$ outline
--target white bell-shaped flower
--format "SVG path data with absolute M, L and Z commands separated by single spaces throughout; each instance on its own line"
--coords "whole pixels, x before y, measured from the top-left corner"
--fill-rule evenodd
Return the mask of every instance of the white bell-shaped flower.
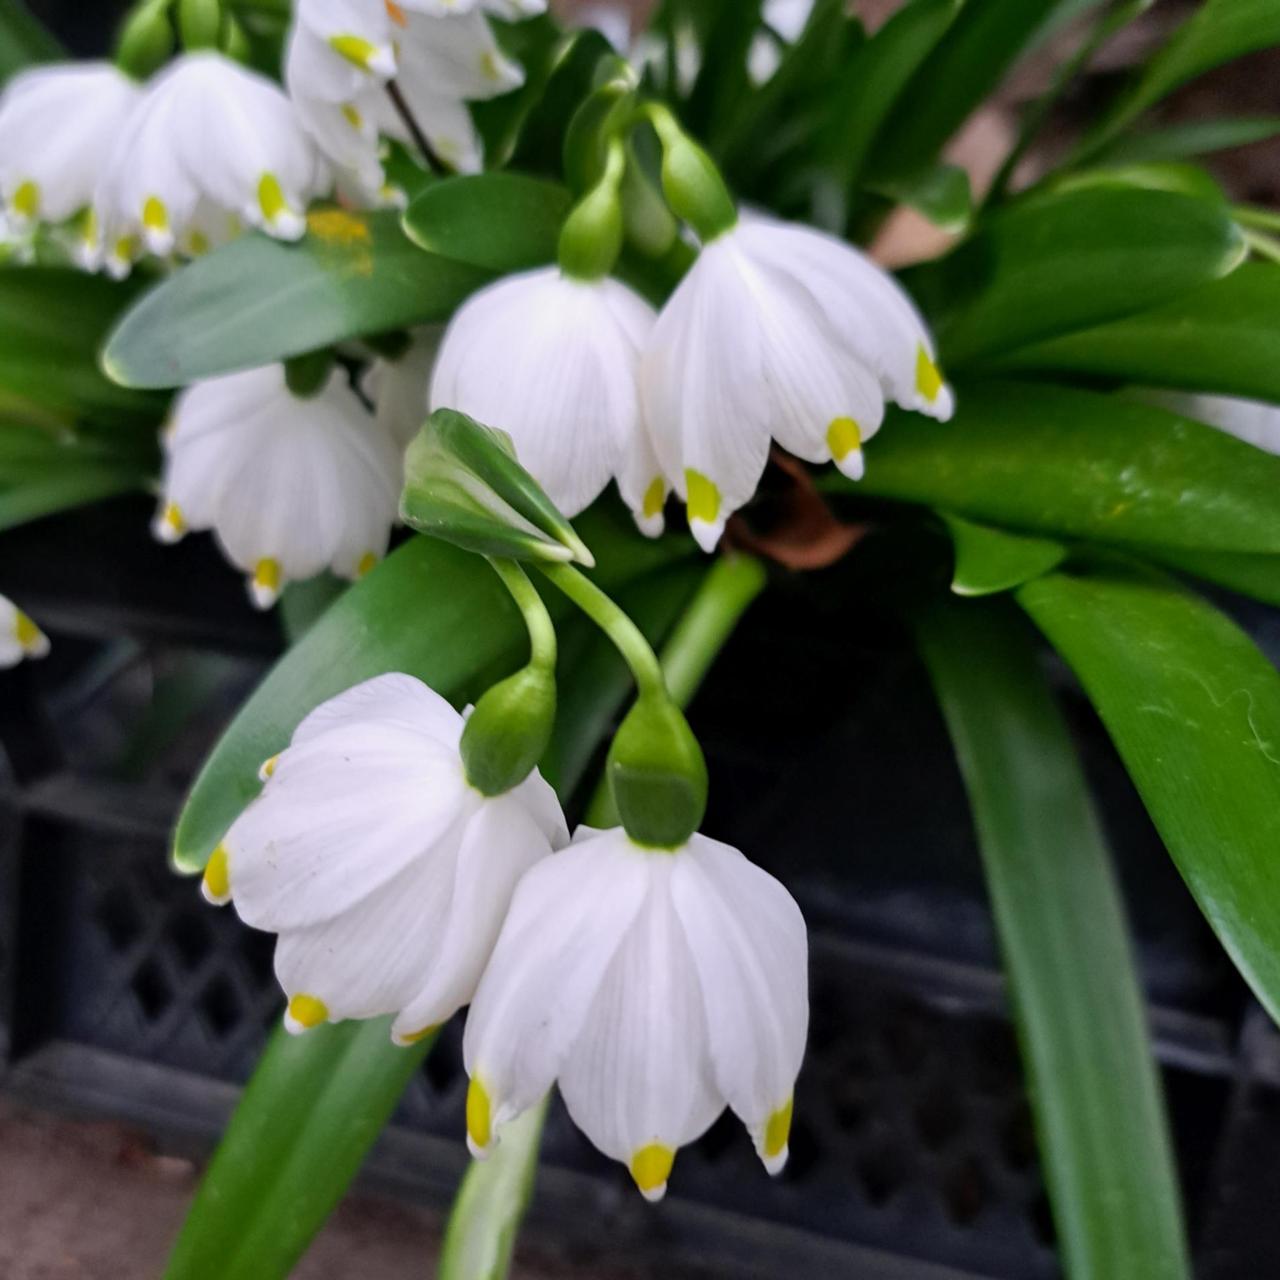
M 414 330 L 409 347 L 397 358 L 380 358 L 372 362 L 361 381 L 361 390 L 374 405 L 377 418 L 401 449 L 407 448 L 422 428 L 428 415 L 429 386 L 443 330 L 433 326 Z
M 614 279 L 579 280 L 551 266 L 505 278 L 476 294 L 456 313 L 444 336 L 431 385 L 431 409 L 452 408 L 511 435 L 519 460 L 567 517 L 581 513 L 615 477 L 622 495 L 645 533 L 661 533 L 666 489 L 642 419 L 639 392 L 640 358 L 656 320 L 654 309 L 629 288 Z
M 13 233 L 19 234 L 41 223 L 59 223 L 89 208 L 106 157 L 142 92 L 120 69 L 106 62 L 36 67 L 16 74 L 0 96 L 0 200 Z M 83 224 L 77 254 L 86 265 L 94 266 L 101 245 L 91 216 Z
M 663 1195 L 677 1148 L 701 1136 L 727 1104 L 744 1122 L 768 1171 L 778 1173 L 787 1157 L 793 1090 L 803 1055 L 808 1019 L 806 928 L 798 907 L 783 886 L 736 850 L 699 834 L 674 852 L 641 848 L 619 830 L 579 830 L 571 847 L 539 864 L 521 881 L 469 1014 L 463 1052 L 471 1082 L 467 1105 L 468 1142 L 475 1154 L 484 1154 L 504 1124 L 538 1101 L 556 1080 L 573 1120 L 604 1153 L 627 1164 L 642 1193 L 654 1201 Z
M 288 999 L 286 1026 L 294 1033 L 328 1021 L 396 1014 L 392 1037 L 403 1045 L 421 1038 L 471 999 L 520 875 L 566 840 L 563 816 L 552 789 L 536 772 L 507 794 L 488 798 L 468 784 L 458 748 L 464 720 L 443 698 L 411 675 L 378 676 L 323 704 L 300 723 L 287 749 L 263 765 L 264 790 L 233 825 L 207 865 L 202 892 L 217 905 L 232 900 L 241 918 L 251 926 L 279 934 L 275 956 L 276 975 Z
M 1215 394 L 1153 391 L 1146 398 L 1184 416 L 1217 428 L 1255 447 L 1274 454 L 1280 454 L 1280 405 L 1249 399 Z
M 95 197 L 95 209 L 106 247 L 106 266 L 113 275 L 124 275 L 143 250 L 159 255 L 200 252 L 205 246 L 205 224 L 214 211 L 283 239 L 297 239 L 304 233 L 307 204 L 330 188 L 330 172 L 284 93 L 273 82 L 214 51 L 183 54 L 152 80 L 115 141 Z
M 30 617 L 4 596 L 0 594 L 0 669 L 13 667 L 25 658 L 43 658 L 49 651 L 49 641 Z
M 752 498 L 767 461 L 771 438 L 807 462 L 834 461 L 846 475 L 859 479 L 863 473 L 862 445 L 881 427 L 886 399 L 945 421 L 953 411 L 953 397 L 937 368 L 931 336 L 906 294 L 887 273 L 849 245 L 815 230 L 752 216 L 708 243 L 660 316 L 644 355 L 642 387 L 646 420 L 666 479 L 687 504 L 692 532 L 706 551 L 715 546 L 731 513 Z
M 286 582 L 308 578 L 327 568 L 342 577 L 358 578 L 385 553 L 398 504 L 402 466 L 400 449 L 356 396 L 343 372 L 334 370 L 318 394 L 302 397 L 291 393 L 281 364 L 198 382 L 178 399 L 165 441 L 166 461 L 161 503 L 152 529 L 159 540 L 173 543 L 190 530 L 213 530 L 227 558 L 250 575 L 250 597 L 259 608 L 271 607 Z

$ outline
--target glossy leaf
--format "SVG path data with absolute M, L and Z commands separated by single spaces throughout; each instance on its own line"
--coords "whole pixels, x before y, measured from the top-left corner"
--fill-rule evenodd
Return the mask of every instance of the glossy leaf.
M 403 225 L 408 237 L 427 252 L 496 272 L 521 270 L 554 261 L 560 229 L 571 203 L 567 189 L 555 183 L 510 172 L 495 172 L 456 177 L 432 184 L 415 199 L 404 214 Z
M 931 316 L 938 331 L 942 357 L 950 368 L 986 363 L 1014 348 L 1156 306 L 1187 290 L 1227 274 L 1240 263 L 1246 251 L 1244 239 L 1225 209 L 1185 195 L 1152 190 L 1103 188 L 1031 198 L 991 217 L 977 234 L 944 259 L 904 273 L 904 282 Z
M 1268 140 L 1280 135 L 1280 116 L 1195 120 L 1117 138 L 1101 155 L 1108 162 L 1146 162 L 1176 160 L 1217 152 Z
M 914 502 L 1012 530 L 1122 544 L 1268 553 L 1280 551 L 1280 460 L 1215 429 L 1160 409 L 1095 392 L 1032 383 L 986 382 L 958 387 L 956 415 L 948 425 L 896 411 L 868 448 L 866 477 L 857 483 L 828 474 L 822 484 L 836 491 Z
M 198 872 L 233 821 L 261 787 L 256 772 L 262 761 L 284 748 L 299 721 L 318 704 L 358 682 L 392 670 L 416 675 L 458 703 L 478 695 L 492 680 L 513 670 L 527 643 L 520 616 L 484 560 L 432 539 L 413 538 L 335 601 L 277 665 L 242 708 L 199 775 L 178 822 L 172 858 L 180 871 Z M 691 544 L 681 538 L 652 542 L 624 529 L 607 509 L 593 511 L 578 521 L 577 529 L 598 554 L 597 580 L 606 587 L 627 582 L 641 573 L 689 555 Z M 566 607 L 553 591 L 547 600 L 555 613 Z
M 234 370 L 255 367 L 366 334 L 446 320 L 463 299 L 492 278 L 490 271 L 423 252 L 404 235 L 395 212 L 363 214 L 333 209 L 311 213 L 307 237 L 294 246 L 252 233 L 184 267 L 145 296 L 124 318 L 108 342 L 103 364 L 110 376 L 127 387 L 174 387 Z
M 1067 548 L 1061 543 L 1050 539 L 1018 534 L 972 522 L 946 512 L 940 512 L 953 542 L 955 558 L 951 589 L 957 595 L 975 597 L 1006 591 L 1054 569 L 1066 558 Z
M 341 1197 L 429 1051 L 435 1037 L 407 1049 L 391 1044 L 389 1017 L 323 1026 L 296 1037 L 278 1027 L 258 1064 L 205 1175 L 164 1273 L 166 1280 L 261 1280 L 288 1275 Z
M 1155 561 L 1167 567 L 1269 604 L 1280 605 L 1280 556 L 1164 548 L 1144 548 L 1144 558 Z
M 1253 51 L 1280 44 L 1280 4 L 1275 0 L 1208 0 L 1197 9 L 1145 67 L 1088 134 L 1077 154 L 1090 155 L 1176 88 L 1208 70 Z
M 870 190 L 914 209 L 935 225 L 951 233 L 959 233 L 967 227 L 973 212 L 972 195 L 967 171 L 955 165 L 938 164 L 909 177 L 871 185 Z
M 1086 573 L 1049 575 L 1019 589 L 1016 597 L 1079 678 L 1114 741 L 1165 844 L 1209 922 L 1240 971 L 1273 1018 L 1280 1018 L 1280 861 L 1274 855 L 1280 835 L 1280 675 L 1240 629 L 1208 603 L 1161 575 L 1118 565 Z
M 15 73 L 33 63 L 54 61 L 66 55 L 59 43 L 27 9 L 19 0 L 0 0 L 0 87 Z
M 1152 309 L 1010 352 L 993 362 L 1003 369 L 1079 374 L 1125 382 L 1280 401 L 1280 266 L 1247 262 L 1222 280 L 1212 282 Z
M 972 809 L 1027 1074 L 1039 1145 L 1065 1271 L 1073 1280 L 1173 1280 L 1191 1275 L 1167 1122 L 1119 890 L 1070 735 L 1038 665 L 1036 649 L 1024 621 L 1012 607 L 954 603 L 935 604 L 917 623 L 918 641 L 951 734 Z

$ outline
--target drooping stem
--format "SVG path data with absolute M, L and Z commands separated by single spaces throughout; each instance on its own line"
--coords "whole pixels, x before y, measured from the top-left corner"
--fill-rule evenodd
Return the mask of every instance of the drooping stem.
M 490 556 L 489 562 L 507 589 L 522 615 L 528 631 L 530 642 L 530 665 L 548 670 L 554 670 L 557 656 L 557 637 L 553 623 L 542 599 L 522 567 L 513 560 Z
M 580 609 L 606 633 L 631 669 L 641 695 L 654 694 L 665 699 L 668 695 L 661 665 L 644 636 L 623 610 L 585 575 L 571 565 L 539 562 L 536 567 Z
M 389 81 L 385 86 L 389 99 L 430 169 L 437 174 L 444 175 L 452 172 L 451 167 L 446 164 L 434 149 L 425 135 L 398 85 L 395 81 Z
M 1273 233 L 1280 233 L 1280 214 L 1273 210 L 1240 204 L 1232 206 L 1231 213 L 1236 222 L 1242 226 Z
M 671 697 L 682 708 L 688 705 L 743 615 L 765 586 L 768 577 L 763 563 L 752 555 L 734 554 L 717 561 L 673 630 L 662 650 L 661 665 Z M 589 826 L 604 827 L 616 825 L 617 816 L 607 783 L 603 778 L 597 786 L 587 807 L 585 821 Z

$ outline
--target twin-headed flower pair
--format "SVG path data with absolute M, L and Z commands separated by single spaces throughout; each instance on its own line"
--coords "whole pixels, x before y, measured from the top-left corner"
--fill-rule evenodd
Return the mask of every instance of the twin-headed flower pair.
M 640 1190 L 652 1200 L 663 1195 L 677 1148 L 703 1134 L 727 1103 L 743 1121 L 771 1173 L 785 1164 L 794 1084 L 803 1053 L 808 1017 L 806 932 L 798 907 L 780 884 L 734 849 L 697 834 L 677 848 L 644 848 L 620 830 L 580 830 L 570 843 L 559 802 L 537 772 L 503 794 L 486 796 L 469 782 L 460 745 L 465 720 L 425 684 L 404 674 L 373 678 L 321 706 L 299 725 L 288 748 L 263 766 L 264 789 L 230 830 L 205 870 L 204 893 L 217 904 L 232 900 L 247 924 L 279 933 L 275 971 L 289 999 L 286 1025 L 295 1032 L 332 1020 L 394 1014 L 393 1039 L 411 1045 L 470 1002 L 464 1052 L 471 1083 L 467 1105 L 468 1144 L 482 1156 L 504 1124 L 538 1102 L 557 1081 L 573 1120 L 602 1151 L 627 1164 Z

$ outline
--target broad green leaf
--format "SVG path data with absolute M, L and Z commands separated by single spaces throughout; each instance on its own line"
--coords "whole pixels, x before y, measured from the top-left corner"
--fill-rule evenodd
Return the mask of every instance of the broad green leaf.
M 951 734 L 973 814 L 1027 1074 L 1041 1156 L 1066 1274 L 1078 1280 L 1173 1280 L 1191 1276 L 1167 1122 L 1122 902 L 1103 837 L 1069 733 L 1038 665 L 1036 650 L 1024 621 L 1012 607 L 950 602 L 930 607 L 917 623 L 917 639 Z
M 973 522 L 943 511 L 939 513 L 946 525 L 954 547 L 955 558 L 951 588 L 956 595 L 975 597 L 1006 591 L 1054 569 L 1066 558 L 1067 548 L 1061 543 L 1050 539 L 1013 533 Z
M 1048 575 L 1019 589 L 1016 597 L 1079 678 L 1114 741 L 1165 844 L 1209 922 L 1239 970 L 1273 1018 L 1280 1018 L 1280 862 L 1275 853 L 1280 836 L 1280 675 L 1235 624 L 1203 600 L 1160 575 L 1118 565 L 1088 573 Z
M 1261 142 L 1280 135 L 1280 116 L 1189 121 L 1118 138 L 1096 158 L 1109 162 L 1153 162 L 1183 159 Z
M 1280 556 L 1164 548 L 1143 548 L 1144 558 L 1153 560 L 1167 567 L 1221 586 L 1269 604 L 1280 605 Z
M 1225 207 L 1228 199 L 1222 188 L 1204 168 L 1191 162 L 1166 160 L 1106 164 L 1086 169 L 1070 171 L 1046 182 L 1045 190 L 1058 194 L 1096 188 L 1137 188 L 1183 194 Z
M 869 175 L 879 181 L 921 171 L 935 160 L 944 144 L 969 115 L 995 89 L 1035 35 L 1050 18 L 1062 0 L 969 0 L 906 85 L 884 128 L 878 132 L 868 165 Z
M 510 172 L 495 172 L 451 178 L 431 185 L 408 207 L 402 222 L 409 238 L 428 252 L 498 273 L 538 266 L 555 260 L 559 233 L 571 202 L 567 189 L 555 183 Z
M 992 361 L 1002 369 L 1081 374 L 1133 383 L 1280 401 L 1280 267 L 1272 264 L 1246 263 L 1227 276 L 1151 309 L 1104 324 L 1017 349 Z
M 256 367 L 365 334 L 446 320 L 467 296 L 492 278 L 489 271 L 423 252 L 405 236 L 393 211 L 365 214 L 327 208 L 310 214 L 306 238 L 294 246 L 251 233 L 184 267 L 137 302 L 110 337 L 102 363 L 115 382 L 134 387 L 174 387 L 235 370 Z
M 30 64 L 55 61 L 66 56 L 59 43 L 28 10 L 19 0 L 0 0 L 0 87 L 16 73 Z
M 748 70 L 749 51 L 761 25 L 762 0 L 703 0 L 693 9 L 701 11 L 701 59 L 697 75 L 681 115 L 686 124 L 715 151 L 721 136 L 731 128 L 734 117 L 753 92 Z
M 1187 81 L 1219 65 L 1253 51 L 1280 44 L 1280 0 L 1208 0 L 1197 9 L 1141 71 L 1084 139 L 1076 158 L 1092 154 L 1162 98 Z
M 323 1026 L 295 1038 L 280 1027 L 276 1030 L 226 1130 L 188 1214 L 164 1274 L 166 1280 L 261 1280 L 288 1275 L 345 1191 L 429 1051 L 435 1037 L 407 1049 L 390 1042 L 390 1018 Z
M 956 416 L 947 424 L 896 411 L 869 447 L 865 479 L 855 483 L 833 475 L 823 478 L 824 487 L 841 492 L 913 502 L 1012 530 L 1126 545 L 1266 553 L 1280 552 L 1280 460 L 1217 430 L 1160 409 L 1093 392 L 1032 383 L 986 382 L 958 387 Z
M 484 560 L 442 543 L 415 536 L 335 601 L 282 659 L 245 704 L 203 768 L 179 818 L 172 857 L 180 871 L 198 872 L 239 813 L 259 791 L 258 766 L 285 746 L 300 720 L 315 706 L 358 682 L 392 670 L 416 675 L 445 696 L 459 702 L 479 694 L 489 680 L 513 670 L 527 643 L 520 616 Z M 685 539 L 648 540 L 622 529 L 607 509 L 593 511 L 578 521 L 578 531 L 598 555 L 597 581 L 604 587 L 626 583 L 639 574 L 691 554 Z M 567 607 L 554 591 L 547 598 L 554 613 Z
M 148 476 L 136 469 L 122 466 L 97 465 L 69 468 L 43 479 L 34 479 L 6 488 L 0 488 L 0 530 L 4 530 L 69 509 L 146 488 Z
M 1227 274 L 1240 263 L 1246 251 L 1243 236 L 1225 209 L 1185 195 L 1152 190 L 1120 188 L 1087 190 L 1029 198 L 989 218 L 978 233 L 942 260 L 904 273 L 904 281 L 936 324 L 943 359 L 951 367 L 987 363 L 1010 349 L 1156 306 L 1192 288 Z
M 0 390 L 67 418 L 89 416 L 104 424 L 157 421 L 163 412 L 164 398 L 123 389 L 104 377 L 98 366 L 98 352 L 110 328 L 139 292 L 136 284 L 117 284 L 100 277 L 65 268 L 0 266 Z
M 958 166 L 939 164 L 930 167 L 921 173 L 868 186 L 872 192 L 913 208 L 935 225 L 951 233 L 958 233 L 966 229 L 974 211 L 968 172 Z

